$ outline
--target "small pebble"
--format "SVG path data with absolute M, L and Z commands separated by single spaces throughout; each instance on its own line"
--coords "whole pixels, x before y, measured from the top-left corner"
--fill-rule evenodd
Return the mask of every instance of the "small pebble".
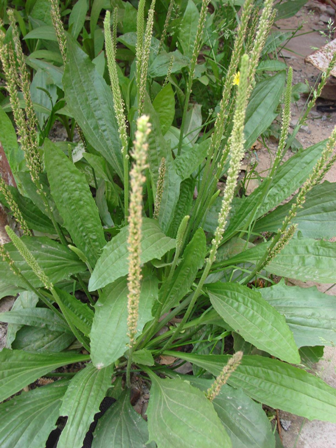
M 289 420 L 280 419 L 280 423 L 282 427 L 285 431 L 288 431 L 290 427 L 292 422 Z

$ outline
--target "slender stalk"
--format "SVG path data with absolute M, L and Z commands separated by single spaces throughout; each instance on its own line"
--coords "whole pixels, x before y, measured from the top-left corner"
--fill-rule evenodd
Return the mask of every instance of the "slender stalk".
M 119 84 L 118 74 L 116 60 L 116 39 L 111 35 L 110 22 L 110 12 L 107 10 L 104 22 L 104 26 L 105 46 L 107 58 L 107 62 L 114 102 L 114 109 L 118 124 L 118 131 L 122 146 L 121 150 L 123 157 L 124 179 L 124 202 L 125 218 L 129 217 L 128 216 L 129 192 L 129 156 L 127 150 L 128 146 L 127 127 L 127 123 L 122 96 Z M 115 21 L 116 14 L 114 14 L 114 26 L 113 33 L 116 34 L 116 19 Z
M 137 328 L 141 287 L 141 246 L 142 224 L 142 201 L 143 185 L 146 179 L 143 173 L 147 167 L 146 163 L 148 147 L 147 140 L 150 129 L 149 120 L 147 116 L 143 116 L 138 119 L 136 137 L 134 144 L 133 156 L 135 163 L 131 172 L 131 185 L 129 223 L 128 245 L 129 259 L 128 288 L 128 302 L 127 306 L 128 312 L 128 317 L 127 321 L 129 342 L 129 351 L 126 380 L 128 388 L 130 386 L 130 372 L 132 361 L 132 355 L 135 343 Z
M 200 13 L 197 29 L 193 51 L 190 66 L 184 102 L 184 106 L 182 116 L 182 120 L 180 130 L 180 134 L 178 146 L 178 155 L 182 154 L 181 153 L 184 136 L 184 131 L 186 120 L 189 103 L 195 71 L 197 60 L 201 47 L 204 28 L 205 23 L 206 19 L 207 8 L 211 0 L 203 0 Z
M 236 186 L 241 163 L 244 153 L 244 126 L 247 102 L 248 82 L 249 60 L 248 55 L 242 57 L 240 82 L 238 88 L 236 108 L 233 120 L 234 123 L 232 133 L 230 137 L 230 164 L 226 186 L 218 221 L 218 226 L 215 232 L 210 251 L 206 264 L 199 282 L 186 312 L 176 331 L 165 345 L 162 350 L 165 350 L 166 348 L 183 328 L 189 317 L 192 312 L 198 298 L 202 292 L 203 285 L 209 274 L 211 267 L 215 260 L 217 251 L 223 237 Z

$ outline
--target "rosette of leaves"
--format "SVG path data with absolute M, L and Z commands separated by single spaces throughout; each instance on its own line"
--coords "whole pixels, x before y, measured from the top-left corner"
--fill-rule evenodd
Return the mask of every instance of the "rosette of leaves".
M 0 314 L 0 320 L 8 324 L 7 346 L 0 354 L 0 440 L 3 447 L 28 446 L 43 447 L 56 425 L 62 429 L 57 446 L 80 448 L 106 395 L 117 400 L 99 420 L 94 433 L 92 447 L 231 447 L 275 447 L 274 432 L 261 404 L 312 419 L 336 422 L 336 390 L 303 368 L 323 356 L 323 347 L 336 344 L 335 298 L 317 291 L 274 282 L 271 275 L 330 283 L 335 282 L 336 243 L 325 240 L 335 236 L 335 186 L 320 180 L 333 163 L 334 132 L 328 142 L 321 142 L 282 162 L 288 143 L 289 106 L 291 93 L 291 74 L 289 70 L 278 153 L 269 176 L 249 197 L 240 197 L 237 177 L 244 152 L 263 131 L 266 121 L 274 119 L 287 77 L 283 71 L 253 88 L 254 73 L 250 62 L 259 58 L 269 25 L 271 2 L 267 2 L 255 35 L 257 46 L 241 58 L 243 41 L 249 38 L 244 17 L 250 19 L 251 1 L 245 5 L 236 44 L 215 127 L 201 134 L 197 105 L 188 103 L 199 65 L 198 54 L 205 42 L 204 23 L 212 19 L 205 0 L 200 6 L 190 0 L 179 23 L 186 23 L 192 11 L 198 22 L 196 36 L 180 41 L 190 64 L 183 96 L 171 77 L 160 84 L 152 80 L 150 60 L 156 57 L 150 18 L 154 16 L 141 0 L 134 18 L 139 37 L 136 58 L 129 73 L 116 63 L 121 46 L 116 40 L 116 14 L 112 35 L 105 34 L 111 88 L 97 61 L 93 61 L 74 40 L 80 27 L 79 10 L 87 13 L 86 2 L 77 2 L 69 19 L 71 37 L 67 36 L 67 58 L 61 80 L 66 114 L 79 125 L 81 144 L 53 142 L 44 137 L 34 155 L 41 158 L 40 172 L 31 177 L 31 134 L 37 130 L 29 126 L 20 133 L 28 170 L 12 155 L 20 151 L 13 126 L 5 114 L 0 134 L 8 137 L 2 141 L 19 188 L 1 183 L 1 202 L 11 211 L 26 234 L 7 232 L 13 241 L 1 246 L 1 297 L 19 294 L 11 311 Z M 141 106 L 152 127 L 146 138 L 147 159 L 140 170 L 140 228 L 130 247 L 128 216 L 134 206 L 131 167 L 138 166 L 132 142 L 139 142 L 135 123 L 141 97 Z M 135 247 L 140 255 L 136 309 L 129 309 L 129 258 Z M 139 380 L 150 390 L 147 421 L 135 411 L 129 398 Z M 224 379 L 223 372 L 236 352 L 243 352 L 243 357 Z M 147 66 L 148 78 L 137 84 L 137 70 Z M 95 32 L 100 12 L 91 11 L 90 25 Z M 218 193 L 217 181 L 227 179 L 223 197 Z M 177 372 L 177 368 L 186 361 L 188 376 Z M 35 388 L 40 377 L 51 379 Z M 240 68 L 239 86 L 232 84 Z M 147 89 L 158 89 L 153 100 Z M 217 384 L 216 395 L 208 395 Z M 53 51 L 57 52 L 55 32 Z

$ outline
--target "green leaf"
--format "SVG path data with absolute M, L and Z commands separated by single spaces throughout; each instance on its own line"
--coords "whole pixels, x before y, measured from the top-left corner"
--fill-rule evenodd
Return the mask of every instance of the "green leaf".
M 248 149 L 252 146 L 257 139 L 270 125 L 277 116 L 278 114 L 277 107 L 283 92 L 286 78 L 286 73 L 280 73 L 277 75 L 266 79 L 257 84 L 251 96 L 246 112 L 246 118 L 244 131 L 245 135 L 245 148 Z
M 184 150 L 181 155 L 176 157 L 175 161 L 175 165 L 176 171 L 180 178 L 184 180 L 191 176 L 199 167 L 206 157 L 208 151 L 209 143 L 209 139 L 200 144 L 196 144 L 192 146 L 192 148 Z
M 63 78 L 64 90 L 68 108 L 78 124 L 82 129 L 90 145 L 103 156 L 110 163 L 121 179 L 123 179 L 123 170 L 121 150 L 121 143 L 119 137 L 118 128 L 113 105 L 113 99 L 111 90 L 88 57 L 77 45 L 77 44 L 68 39 L 68 61 Z
M 80 250 L 82 250 L 87 257 L 91 266 L 94 267 L 106 242 L 98 211 L 85 177 L 57 146 L 48 141 L 45 143 L 45 162 L 52 195 L 58 209 L 64 221 L 64 225 L 69 232 L 73 241 Z
M 111 384 L 111 378 L 113 371 L 113 366 L 98 370 L 91 364 L 88 364 L 84 369 L 77 373 L 70 383 L 64 396 L 62 405 L 60 411 L 60 415 L 68 417 L 66 425 L 62 432 L 57 445 L 58 448 L 82 448 L 84 438 L 95 415 L 99 410 L 99 406 L 105 395 L 108 388 Z
M 180 186 L 180 194 L 179 199 L 176 206 L 174 215 L 168 232 L 167 232 L 169 236 L 175 237 L 177 233 L 180 224 L 183 218 L 190 213 L 193 201 L 193 195 L 195 187 L 195 181 L 189 178 L 182 182 Z
M 189 291 L 195 279 L 198 270 L 203 266 L 206 254 L 206 238 L 203 229 L 199 228 L 195 233 L 192 239 L 184 251 L 182 260 L 175 272 L 172 278 L 168 283 L 163 285 L 160 291 L 161 300 L 164 300 L 164 312 L 178 305 L 180 301 Z
M 92 448 L 109 448 L 112 446 L 126 448 L 154 448 L 155 444 L 151 443 L 147 445 L 148 437 L 148 432 L 147 423 L 133 408 L 130 403 L 130 399 L 128 391 L 124 391 L 116 403 L 107 410 L 103 417 L 98 420 L 97 428 L 95 430 Z
M 265 351 L 278 358 L 290 363 L 300 363 L 300 357 L 292 333 L 287 325 L 284 317 L 279 313 L 263 299 L 259 292 L 253 291 L 245 286 L 234 283 L 225 283 L 220 282 L 206 285 L 206 287 L 212 304 L 215 309 L 228 324 L 247 341 L 251 343 L 261 350 Z
M 269 35 L 267 39 L 264 47 L 262 51 L 262 55 L 266 55 L 271 52 L 275 52 L 279 47 L 284 46 L 289 39 L 293 37 L 293 32 L 274 31 Z
M 0 353 L 0 402 L 18 392 L 24 387 L 30 384 L 42 376 L 62 366 L 79 362 L 87 361 L 91 358 L 86 355 L 79 355 L 74 353 L 32 354 L 24 351 L 3 349 Z
M 308 368 L 313 370 L 315 368 L 315 364 L 320 361 L 323 357 L 324 353 L 324 347 L 322 346 L 315 346 L 313 347 L 303 347 L 299 350 L 301 358 L 302 363 L 308 367 Z
M 36 114 L 41 130 L 51 114 L 51 111 L 56 103 L 57 99 L 57 90 L 56 85 L 50 84 L 50 80 L 49 76 L 46 72 L 41 69 L 38 69 L 34 76 L 33 80 L 30 86 L 31 97 L 34 104 L 42 107 L 49 111 L 49 113 L 40 112 L 36 109 Z
M 71 29 L 71 33 L 75 40 L 76 39 L 77 39 L 85 23 L 86 16 L 88 9 L 88 5 L 89 7 L 87 0 L 78 0 L 74 6 L 73 7 L 71 13 L 69 17 L 69 28 Z
M 293 239 L 285 247 L 271 262 L 265 269 L 271 273 L 282 277 L 293 278 L 298 280 L 307 281 L 313 279 L 317 282 L 324 283 L 332 283 L 336 282 L 336 242 L 329 242 L 321 240 L 305 239 Z
M 191 58 L 193 52 L 197 30 L 198 23 L 199 19 L 199 13 L 197 8 L 195 4 L 192 0 L 189 0 L 185 11 L 181 21 L 177 37 L 178 39 L 184 55 Z
M 56 353 L 61 352 L 69 347 L 74 342 L 75 338 L 73 334 L 65 331 L 52 331 L 47 328 L 29 327 L 24 325 L 16 334 L 15 340 L 12 344 L 12 349 L 16 350 L 23 350 L 32 353 Z
M 128 273 L 128 247 L 127 243 L 128 233 L 128 226 L 125 226 L 111 241 L 107 243 L 99 260 L 94 270 L 89 283 L 89 290 L 94 291 L 105 286 Z M 175 240 L 164 235 L 158 226 L 157 222 L 148 218 L 144 218 L 142 226 L 141 253 L 141 261 L 142 265 L 155 258 L 159 259 L 168 251 L 175 247 Z
M 53 331 L 62 331 L 71 332 L 66 322 L 57 315 L 51 310 L 46 308 L 27 308 L 25 309 L 13 310 L 6 312 L 0 314 L 0 322 L 4 322 L 13 324 L 24 325 L 32 326 L 42 328 L 47 328 Z
M 240 389 L 235 389 L 227 385 L 223 385 L 219 394 L 213 401 L 213 405 L 227 432 L 231 439 L 232 444 L 234 448 L 275 448 L 275 441 L 271 426 L 265 412 L 260 405 L 255 402 L 250 398 Z M 183 378 L 191 381 L 192 385 L 205 391 L 212 385 L 213 381 L 199 378 L 192 376 Z
M 249 196 L 244 199 L 240 208 L 235 213 L 230 221 L 229 225 L 224 234 L 224 241 L 227 241 L 242 228 L 249 220 L 253 216 L 257 218 L 262 216 L 284 201 L 298 189 L 306 180 L 317 162 L 326 143 L 326 140 L 319 143 L 299 152 L 290 158 L 280 166 L 275 175 L 266 197 L 261 202 L 260 198 L 263 193 L 264 184 L 262 184 Z
M 37 304 L 39 300 L 38 296 L 31 292 L 24 291 L 20 292 L 13 305 L 11 311 L 19 311 L 27 309 L 34 309 Z M 6 343 L 6 348 L 11 348 L 11 344 L 15 339 L 17 333 L 22 326 L 17 324 L 10 324 L 10 322 L 7 326 Z
M 138 364 L 148 366 L 153 366 L 155 363 L 152 353 L 148 350 L 146 349 L 142 349 L 133 353 L 132 357 L 132 361 L 136 364 Z
M 222 448 L 231 447 L 231 441 L 214 409 L 213 405 L 200 390 L 191 386 L 188 382 L 177 379 L 162 379 L 153 374 L 150 375 L 152 381 L 151 394 L 147 413 L 148 417 L 149 440 L 157 442 L 158 448 L 170 448 L 175 445 L 181 448 L 193 448 L 197 447 L 208 448 Z
M 87 304 L 83 303 L 75 297 L 62 289 L 56 288 L 55 289 L 62 303 L 63 307 L 62 311 L 66 313 L 72 323 L 86 336 L 90 333 L 93 320 L 94 314 L 92 310 Z
M 287 65 L 283 62 L 277 60 L 269 59 L 270 60 L 262 61 L 260 62 L 256 70 L 257 72 L 266 71 L 278 71 L 287 70 Z
M 307 288 L 301 288 L 297 286 L 288 286 L 283 282 L 269 288 L 262 288 L 259 290 L 262 297 L 280 313 L 284 315 L 288 324 L 294 335 L 295 341 L 298 347 L 307 346 L 325 345 L 334 347 L 336 343 L 336 297 L 327 295 L 317 290 L 317 287 Z
M 30 14 L 32 18 L 37 20 L 43 22 L 48 25 L 52 25 L 51 12 L 51 6 L 49 0 L 38 0 L 34 2 L 34 4 L 33 8 Z
M 127 335 L 127 319 L 128 315 L 127 304 L 127 299 L 128 291 L 126 278 L 118 278 L 114 283 L 103 289 L 95 308 L 95 315 L 90 336 L 91 340 L 91 355 L 93 364 L 99 368 L 107 366 L 114 362 L 126 352 L 128 345 L 129 339 Z M 139 306 L 138 332 L 141 332 L 144 326 L 152 317 L 151 311 L 154 303 L 157 299 L 158 295 L 158 279 L 148 274 L 143 276 Z
M 184 134 L 184 141 L 188 141 L 193 144 L 195 144 L 198 138 L 200 132 L 202 128 L 202 111 L 201 113 L 202 106 L 198 104 L 194 104 L 191 108 L 187 113 Z
M 171 155 L 169 155 L 166 160 L 166 169 L 164 178 L 163 191 L 160 205 L 159 216 L 159 221 L 160 227 L 166 234 L 174 218 L 174 214 L 179 198 L 181 179 L 177 173 L 176 168 Z
M 20 194 L 17 188 L 8 186 L 14 198 L 16 203 L 19 208 L 24 219 L 27 223 L 30 229 L 33 229 L 44 233 L 55 234 L 55 229 L 50 219 L 43 213 L 40 210 L 30 199 Z M 10 208 L 4 196 L 0 193 L 0 198 L 1 202 Z
M 4 111 L 2 107 L 0 107 L 0 140 L 2 144 L 9 164 L 14 175 L 19 168 L 19 163 L 23 160 L 24 154 L 22 150 L 18 146 L 16 133 L 12 123 L 8 116 Z
M 241 363 L 229 378 L 228 384 L 238 389 L 242 389 L 246 394 L 255 400 L 274 408 L 283 410 L 306 418 L 311 420 L 315 419 L 325 421 L 336 422 L 336 390 L 325 383 L 319 378 L 303 370 L 274 359 L 254 355 L 252 356 L 244 356 Z M 190 362 L 209 371 L 215 376 L 219 375 L 231 356 L 223 355 L 197 355 L 179 352 L 165 351 L 164 353 Z
M 90 30 L 92 35 L 93 35 L 99 18 L 101 11 L 105 4 L 105 0 L 94 0 L 92 6 L 91 10 L 90 25 Z
M 149 166 L 153 185 L 156 187 L 158 179 L 159 168 L 162 158 L 167 158 L 168 154 L 166 140 L 163 137 L 159 117 L 150 101 L 149 97 L 146 93 L 144 111 L 150 118 L 151 127 L 151 131 L 148 137 L 148 154 Z
M 288 1 L 277 4 L 273 7 L 278 11 L 278 13 L 275 18 L 275 22 L 276 21 L 289 18 L 293 16 L 306 4 L 308 0 L 288 0 Z
M 23 393 L 19 396 L 14 397 L 10 401 L 0 404 L 0 418 L 1 422 L 0 433 L 0 444 L 2 448 L 16 448 L 25 447 L 44 448 L 51 431 L 56 428 L 56 422 L 59 416 L 59 410 L 62 398 L 67 388 L 68 382 L 58 382 Z
M 167 76 L 169 65 L 170 67 L 171 58 L 173 58 L 173 62 L 172 66 L 171 73 L 175 73 L 178 72 L 189 64 L 189 58 L 184 56 L 177 50 L 170 53 L 161 53 L 155 57 L 155 58 L 149 66 L 148 75 L 153 78 L 158 77 L 163 77 Z
M 73 252 L 66 247 L 46 237 L 33 237 L 23 236 L 22 240 L 29 250 L 33 255 L 42 269 L 54 284 L 62 280 L 67 279 L 71 276 L 86 271 L 86 267 Z M 41 282 L 26 262 L 12 243 L 7 243 L 5 247 L 18 270 L 26 277 L 33 286 L 38 287 L 42 286 Z M 12 272 L 7 262 L 0 259 L 0 271 L 2 280 L 8 284 L 20 286 L 26 289 L 27 285 L 21 278 Z
M 50 63 L 42 60 L 34 59 L 33 60 L 32 55 L 30 55 L 30 56 L 27 60 L 27 64 L 34 68 L 36 70 L 40 69 L 47 73 L 50 77 L 54 84 L 62 90 L 63 90 L 62 78 L 64 73 L 64 71 L 63 67 L 57 67 Z M 34 105 L 35 109 L 37 109 L 36 105 Z
M 308 238 L 321 238 L 328 239 L 336 236 L 335 222 L 336 220 L 336 185 L 333 183 L 325 182 L 314 187 L 307 195 L 306 200 L 302 207 L 298 210 L 297 214 L 292 221 L 293 224 L 298 224 L 297 230 L 301 232 L 302 236 Z M 259 233 L 267 231 L 272 232 L 276 232 L 281 226 L 284 219 L 288 214 L 290 209 L 296 198 L 295 196 L 291 201 L 279 207 L 256 223 L 254 231 Z
M 53 26 L 44 25 L 34 29 L 27 34 L 24 38 L 24 40 L 37 39 L 41 39 L 50 41 L 57 42 L 57 39 L 55 30 Z
M 162 132 L 163 135 L 168 131 L 173 122 L 175 113 L 175 102 L 174 93 L 170 83 L 169 83 L 158 93 L 153 102 L 153 106 L 157 113 L 158 113 Z

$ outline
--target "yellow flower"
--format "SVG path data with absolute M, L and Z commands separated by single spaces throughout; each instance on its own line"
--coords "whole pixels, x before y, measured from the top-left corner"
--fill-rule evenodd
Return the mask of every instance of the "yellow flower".
M 239 85 L 240 81 L 240 72 L 238 71 L 235 75 L 234 77 L 233 84 L 234 85 Z

